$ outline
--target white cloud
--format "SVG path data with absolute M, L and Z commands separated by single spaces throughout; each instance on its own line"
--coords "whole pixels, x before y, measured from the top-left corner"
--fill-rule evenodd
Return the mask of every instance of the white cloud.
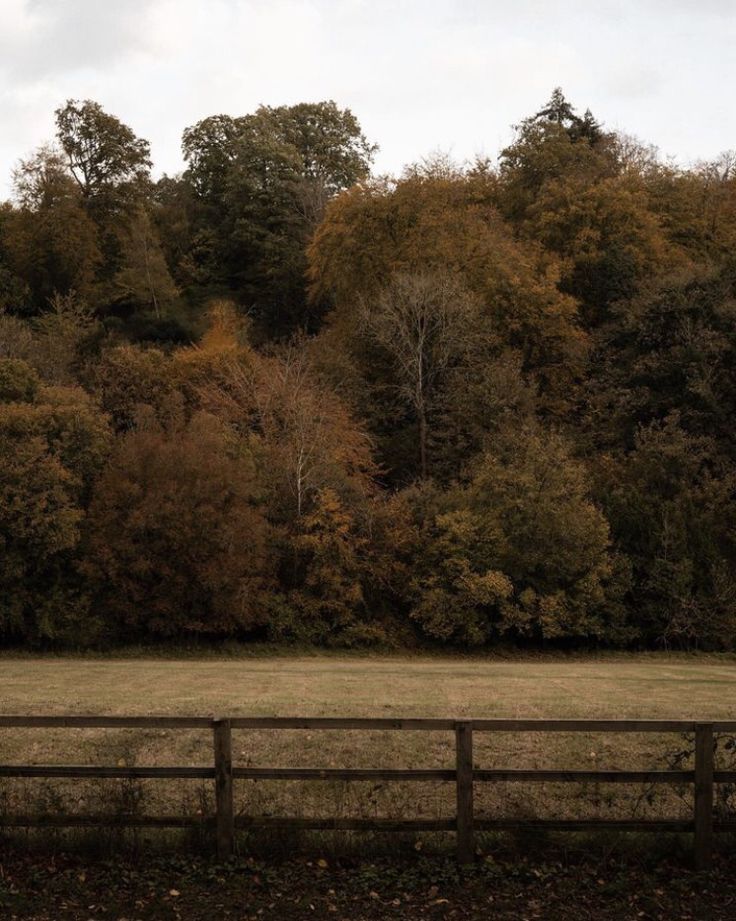
M 331 98 L 354 109 L 369 136 L 381 145 L 377 168 L 392 171 L 438 147 L 464 158 L 482 151 L 493 155 L 510 138 L 510 125 L 539 107 L 556 84 L 581 108 L 589 107 L 609 125 L 630 131 L 687 160 L 736 146 L 736 110 L 731 104 L 736 23 L 734 0 L 565 0 L 451 0 L 106 0 L 0 0 L 0 184 L 5 182 L 15 161 L 53 134 L 53 110 L 67 98 L 94 98 L 150 140 L 158 169 L 175 172 L 181 165 L 179 147 L 182 128 L 213 112 L 245 113 L 259 105 Z

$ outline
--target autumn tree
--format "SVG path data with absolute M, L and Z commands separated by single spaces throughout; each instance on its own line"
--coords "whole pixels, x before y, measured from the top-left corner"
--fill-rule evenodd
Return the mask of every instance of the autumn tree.
M 478 440 L 475 426 L 461 393 L 489 381 L 498 365 L 518 368 L 520 383 L 538 391 L 540 410 L 550 415 L 562 415 L 569 406 L 585 368 L 587 340 L 577 323 L 575 302 L 556 288 L 556 268 L 539 249 L 518 243 L 496 210 L 487 200 L 487 192 L 476 176 L 414 173 L 394 184 L 378 182 L 355 187 L 332 202 L 309 250 L 313 296 L 326 299 L 334 305 L 320 343 L 326 361 L 380 440 L 385 465 L 411 476 L 414 472 L 416 435 L 392 403 L 397 391 L 396 365 L 372 335 L 366 335 L 358 320 L 372 304 L 377 304 L 396 276 L 413 275 L 446 278 L 465 293 L 463 301 L 479 307 L 466 311 L 464 337 L 470 348 L 460 363 L 465 372 L 447 376 L 437 397 L 443 405 L 443 425 L 430 434 L 447 444 L 451 439 L 460 444 Z
M 25 319 L 0 312 L 0 358 L 20 359 L 29 364 L 46 384 L 71 386 L 80 382 L 81 370 L 88 353 L 94 350 L 94 344 L 100 334 L 100 328 L 89 307 L 72 292 L 67 295 L 56 294 L 52 297 L 45 312 L 37 317 Z
M 378 557 L 371 526 L 373 513 L 380 510 L 370 506 L 351 503 L 329 487 L 316 492 L 309 510 L 289 533 L 284 556 L 281 580 L 286 589 L 281 606 L 275 606 L 269 627 L 269 635 L 277 640 L 298 641 L 333 646 L 353 646 L 385 641 L 390 631 L 383 609 L 372 609 L 368 604 L 369 591 L 380 583 L 373 569 Z
M 28 360 L 33 348 L 33 334 L 29 323 L 19 317 L 10 314 L 5 310 L 0 310 L 0 359 L 10 358 Z
M 581 370 L 585 352 L 585 338 L 576 325 L 576 304 L 556 290 L 555 266 L 533 246 L 528 248 L 516 242 L 499 214 L 484 201 L 477 202 L 475 185 L 472 179 L 412 176 L 393 185 L 381 181 L 356 187 L 332 202 L 310 248 L 310 274 L 313 296 L 327 298 L 335 306 L 336 318 L 352 315 L 360 295 L 368 299 L 383 289 L 395 272 L 432 271 L 454 275 L 482 302 L 499 344 L 519 349 L 528 367 L 537 369 L 552 381 L 569 386 L 570 376 Z
M 632 296 L 639 282 L 652 274 L 680 265 L 683 259 L 664 234 L 645 181 L 636 171 L 623 169 L 619 156 L 619 143 L 612 133 L 604 132 L 589 113 L 580 119 L 558 88 L 544 109 L 517 125 L 517 138 L 501 154 L 498 199 L 502 210 L 525 238 L 537 240 L 561 259 L 561 288 L 582 301 L 586 323 L 595 326 L 606 319 L 609 306 L 619 298 Z
M 330 488 L 343 495 L 360 493 L 369 488 L 370 479 L 375 472 L 369 436 L 351 416 L 348 409 L 337 395 L 315 377 L 305 356 L 291 349 L 266 366 L 259 398 L 259 419 L 265 436 L 272 446 L 277 464 L 293 503 L 292 507 L 297 517 L 302 516 L 317 492 Z
M 89 305 L 78 297 L 74 291 L 64 295 L 57 293 L 52 297 L 45 312 L 31 321 L 33 333 L 33 347 L 28 357 L 47 383 L 66 385 L 79 383 L 81 368 L 89 352 L 94 351 L 98 339 L 101 334 L 101 327 Z
M 704 161 L 687 170 L 669 163 L 657 163 L 656 168 L 648 171 L 645 178 L 652 205 L 669 240 L 698 262 L 716 263 L 732 254 L 736 240 L 736 151 L 726 151 L 711 161 Z
M 183 397 L 178 376 L 173 366 L 175 361 L 158 348 L 127 344 L 104 349 L 96 360 L 89 363 L 85 370 L 85 382 L 96 393 L 101 406 L 109 415 L 114 429 L 118 432 L 125 432 L 135 428 L 140 418 L 154 417 L 162 424 L 169 418 L 181 412 Z
M 184 172 L 152 181 L 149 144 L 97 103 L 70 101 L 56 112 L 56 139 L 17 164 L 11 201 L 0 203 L 0 640 L 41 645 L 185 636 L 254 638 L 335 645 L 373 643 L 629 645 L 731 649 L 736 644 L 734 479 L 736 468 L 736 158 L 732 152 L 686 168 L 662 157 L 652 145 L 610 129 L 555 90 L 547 103 L 520 123 L 501 157 L 463 165 L 440 153 L 410 165 L 397 177 L 370 178 L 373 146 L 353 114 L 332 102 L 260 107 L 247 115 L 207 117 L 183 132 Z
M 0 634 L 5 642 L 82 644 L 95 640 L 94 618 L 89 618 L 86 590 L 78 571 L 83 523 L 93 483 L 110 447 L 106 421 L 83 391 L 71 388 L 45 388 L 27 363 L 0 358 Z
M 108 464 L 100 476 L 89 513 L 87 571 L 98 587 L 98 602 L 106 612 L 110 629 L 119 635 L 154 636 L 246 636 L 267 622 L 270 567 L 266 550 L 267 528 L 260 503 L 260 492 L 251 453 L 215 418 L 201 413 L 188 422 L 172 423 L 165 429 L 154 421 L 120 437 Z
M 388 534 L 390 527 L 384 522 L 375 480 L 377 470 L 372 457 L 371 442 L 338 395 L 320 378 L 304 349 L 293 346 L 264 357 L 238 341 L 238 329 L 231 315 L 222 307 L 213 314 L 211 326 L 200 347 L 187 350 L 178 364 L 180 374 L 187 374 L 197 382 L 194 392 L 202 405 L 228 423 L 257 454 L 269 522 L 274 531 L 271 552 L 277 565 L 279 590 L 276 594 L 268 628 L 272 637 L 336 643 L 360 642 L 379 635 L 364 599 L 383 580 L 384 590 L 395 581 L 383 541 L 373 548 L 372 533 Z

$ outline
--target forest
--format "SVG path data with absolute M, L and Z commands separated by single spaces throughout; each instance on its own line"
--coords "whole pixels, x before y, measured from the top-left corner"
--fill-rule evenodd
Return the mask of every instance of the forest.
M 497 158 L 458 164 L 440 153 L 387 177 L 371 171 L 376 147 L 352 112 L 330 101 L 258 109 L 243 116 L 212 115 L 183 131 L 184 172 L 155 179 L 149 143 L 94 101 L 69 100 L 55 112 L 56 136 L 16 165 L 11 199 L 0 204 L 0 642 L 7 647 L 72 648 L 223 639 L 330 646 L 734 649 L 736 628 L 736 151 L 686 167 L 575 107 L 556 89 L 547 104 L 515 125 L 512 142 Z

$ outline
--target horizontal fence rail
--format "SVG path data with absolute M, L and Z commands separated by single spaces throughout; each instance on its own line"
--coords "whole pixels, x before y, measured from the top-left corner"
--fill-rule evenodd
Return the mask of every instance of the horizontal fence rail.
M 701 869 L 711 865 L 714 832 L 736 831 L 736 821 L 714 821 L 714 785 L 736 782 L 736 771 L 718 771 L 714 766 L 715 733 L 736 733 L 736 721 L 611 720 L 449 719 L 235 717 L 231 718 L 142 716 L 0 716 L 0 728 L 126 729 L 209 730 L 213 736 L 213 765 L 202 767 L 172 766 L 22 765 L 0 764 L 0 778 L 201 779 L 214 781 L 215 813 L 211 816 L 176 816 L 24 814 L 0 815 L 0 827 L 203 827 L 213 829 L 219 858 L 226 859 L 234 853 L 236 830 L 279 828 L 319 830 L 350 830 L 404 832 L 450 831 L 456 833 L 458 861 L 469 864 L 475 857 L 475 831 L 534 829 L 573 831 L 600 829 L 693 833 L 695 864 Z M 455 769 L 305 768 L 242 767 L 232 764 L 232 730 L 445 731 L 455 734 Z M 475 768 L 473 761 L 473 738 L 475 732 L 658 733 L 693 733 L 695 737 L 695 770 L 512 770 Z M 234 813 L 233 782 L 240 779 L 260 780 L 325 781 L 450 782 L 456 784 L 456 814 L 454 818 L 420 819 L 241 816 Z M 520 783 L 687 784 L 693 786 L 693 820 L 666 819 L 650 820 L 484 818 L 474 814 L 473 797 L 475 783 Z

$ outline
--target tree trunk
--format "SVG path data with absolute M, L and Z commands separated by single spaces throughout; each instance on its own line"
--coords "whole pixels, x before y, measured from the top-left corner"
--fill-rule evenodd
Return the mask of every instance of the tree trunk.
M 419 438 L 420 468 L 421 478 L 426 480 L 428 472 L 427 451 L 427 444 L 428 428 L 425 408 L 422 401 L 418 407 Z

